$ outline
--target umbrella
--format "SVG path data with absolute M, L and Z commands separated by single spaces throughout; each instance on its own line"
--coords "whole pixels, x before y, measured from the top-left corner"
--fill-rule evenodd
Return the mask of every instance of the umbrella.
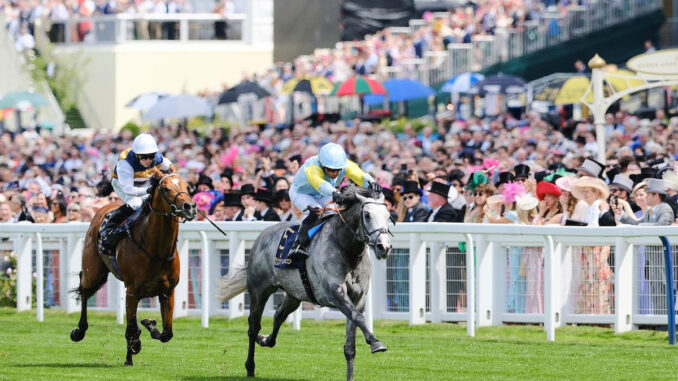
M 171 118 L 189 118 L 195 116 L 208 116 L 212 114 L 211 108 L 207 101 L 201 98 L 195 96 L 184 94 L 169 96 L 162 99 L 154 105 L 143 115 L 143 119 L 151 120 Z
M 313 77 L 301 77 L 288 80 L 282 87 L 281 91 L 288 94 L 294 92 L 304 92 L 312 94 L 317 94 L 330 93 L 334 87 L 330 81 L 323 77 L 319 76 L 315 76 Z
M 170 96 L 170 94 L 162 92 L 147 92 L 139 95 L 126 104 L 125 107 L 130 108 L 136 109 L 142 111 L 147 111 L 160 100 L 166 97 Z
M 376 80 L 361 76 L 354 76 L 335 87 L 331 94 L 331 95 L 344 96 L 371 94 L 385 94 L 386 90 L 383 85 Z
M 582 98 L 587 92 L 590 85 L 589 77 L 580 75 L 578 76 L 574 76 L 563 80 L 555 81 L 544 88 L 540 93 L 536 95 L 534 99 L 540 101 L 548 101 L 558 105 L 577 104 L 581 102 Z M 593 97 L 592 92 L 589 92 L 585 100 L 589 103 L 593 103 Z
M 240 97 L 247 94 L 254 94 L 258 99 L 272 95 L 269 92 L 260 86 L 256 82 L 248 81 L 244 81 L 239 84 L 225 91 L 220 94 L 218 100 L 217 104 L 225 104 L 237 102 Z
M 442 86 L 440 90 L 444 92 L 455 93 L 468 93 L 475 84 L 485 79 L 485 76 L 481 74 L 469 72 L 465 72 L 467 73 L 460 74 L 454 77 L 449 80 Z
M 395 79 L 385 81 L 383 85 L 388 94 L 388 100 L 391 102 L 399 102 L 423 98 L 433 95 L 436 92 L 431 88 L 416 80 L 404 79 Z M 378 104 L 383 103 L 383 99 L 384 95 L 376 94 L 370 94 L 365 96 L 365 103 L 370 104 Z
M 613 87 L 615 91 L 620 91 L 628 89 L 628 88 L 642 85 L 646 83 L 645 81 L 636 77 L 635 73 L 630 71 L 621 69 L 617 69 L 612 65 L 608 68 L 603 68 L 604 76 L 605 81 L 609 83 Z
M 477 93 L 481 95 L 488 93 L 493 93 L 512 94 L 526 92 L 525 88 L 526 84 L 524 80 L 515 76 L 499 74 L 494 76 L 489 76 L 472 87 L 470 92 Z
M 26 91 L 17 91 L 8 93 L 0 99 L 0 109 L 11 108 L 16 108 L 24 104 L 28 104 L 35 108 L 49 104 L 44 97 L 37 93 Z

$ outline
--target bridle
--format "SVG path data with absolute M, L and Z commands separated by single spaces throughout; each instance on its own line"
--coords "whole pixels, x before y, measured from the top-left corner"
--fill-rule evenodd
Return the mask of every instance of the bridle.
M 369 246 L 374 250 L 376 246 L 376 243 L 372 241 L 372 235 L 377 232 L 380 233 L 376 235 L 375 240 L 382 234 L 388 234 L 393 235 L 387 227 L 383 227 L 368 231 L 365 222 L 365 216 L 364 209 L 365 205 L 369 204 L 382 205 L 386 207 L 386 204 L 382 202 L 372 201 L 366 201 L 361 204 L 361 208 L 360 212 L 359 225 L 354 234 L 356 236 L 356 240 L 359 242 Z M 345 225 L 347 223 L 341 214 L 339 207 L 333 210 L 335 210 L 338 214 Z
M 164 217 L 176 218 L 183 213 L 183 209 L 178 208 L 175 204 L 177 199 L 181 194 L 185 194 L 190 197 L 188 193 L 184 191 L 178 191 L 171 202 L 169 199 L 161 189 L 159 192 L 162 198 L 169 206 L 169 211 L 164 212 L 153 209 L 152 202 L 149 202 L 150 211 L 156 215 Z M 163 176 L 158 182 L 158 187 L 162 187 L 162 184 L 164 180 L 170 177 L 179 176 L 175 173 L 171 173 Z M 187 222 L 187 217 L 183 215 L 179 218 L 183 218 L 183 222 Z

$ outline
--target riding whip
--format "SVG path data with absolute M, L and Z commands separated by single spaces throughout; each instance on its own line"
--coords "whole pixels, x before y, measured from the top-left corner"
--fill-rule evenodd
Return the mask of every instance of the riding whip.
M 208 221 L 225 236 L 227 236 L 227 233 L 226 233 L 220 228 L 206 215 L 199 209 L 197 209 L 200 214 Z

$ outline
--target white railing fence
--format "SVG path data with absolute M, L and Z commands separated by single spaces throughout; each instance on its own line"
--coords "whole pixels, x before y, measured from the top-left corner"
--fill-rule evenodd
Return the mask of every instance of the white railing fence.
M 658 236 L 667 236 L 671 242 L 678 243 L 678 227 L 634 227 L 592 228 L 549 226 L 411 223 L 394 226 L 393 253 L 386 260 L 378 261 L 373 257 L 372 276 L 366 315 L 371 326 L 373 319 L 405 320 L 413 324 L 447 321 L 466 321 L 469 335 L 473 336 L 476 327 L 514 323 L 543 323 L 549 340 L 555 340 L 555 328 L 569 323 L 613 324 L 616 332 L 624 332 L 640 325 L 667 325 L 663 250 Z M 191 222 L 181 225 L 178 247 L 182 268 L 180 281 L 175 292 L 175 317 L 201 314 L 203 327 L 208 327 L 210 316 L 223 315 L 233 318 L 248 314 L 249 300 L 247 292 L 226 303 L 219 303 L 215 291 L 219 278 L 237 265 L 245 263 L 254 240 L 270 223 L 258 222 L 242 223 L 220 222 L 219 226 L 229 234 L 226 238 L 205 222 Z M 80 311 L 80 304 L 68 291 L 77 287 L 84 238 L 88 223 L 42 225 L 24 224 L 4 225 L 0 237 L 0 252 L 3 256 L 14 250 L 18 258 L 17 311 L 30 310 L 33 304 L 32 284 L 35 279 L 38 321 L 43 321 L 43 307 L 60 308 L 69 313 Z M 118 323 L 123 322 L 124 288 L 116 279 L 109 275 L 109 282 L 88 302 L 92 309 L 117 311 Z M 329 308 L 317 308 L 305 303 L 296 314 L 295 325 L 299 328 L 300 318 L 323 319 L 344 318 L 339 312 Z M 281 291 L 269 300 L 265 313 L 270 316 L 281 299 Z M 142 301 L 140 308 L 157 308 L 156 298 Z

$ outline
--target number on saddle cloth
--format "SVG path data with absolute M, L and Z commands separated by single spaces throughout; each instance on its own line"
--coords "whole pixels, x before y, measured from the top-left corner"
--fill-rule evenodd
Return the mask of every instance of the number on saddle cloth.
M 274 266 L 280 268 L 300 268 L 303 264 L 303 260 L 293 260 L 288 258 L 288 255 L 299 231 L 300 225 L 294 225 L 287 228 L 284 232 L 276 252 L 276 255 L 273 261 Z M 309 239 L 312 240 L 314 236 L 318 233 L 327 220 L 325 220 L 308 230 Z

